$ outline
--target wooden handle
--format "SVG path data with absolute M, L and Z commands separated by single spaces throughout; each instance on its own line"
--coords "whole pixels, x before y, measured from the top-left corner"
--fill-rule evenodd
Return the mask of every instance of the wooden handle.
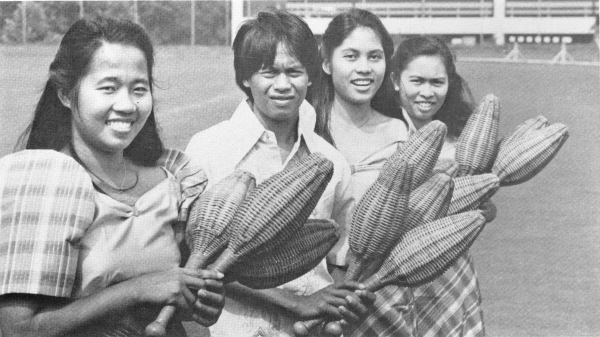
M 162 337 L 166 336 L 167 325 L 174 314 L 176 309 L 175 306 L 169 305 L 163 307 L 160 312 L 156 319 L 151 323 L 146 326 L 145 332 L 146 336 L 151 336 Z
M 299 321 L 295 323 L 293 327 L 294 333 L 298 336 L 308 336 L 311 330 L 313 329 L 324 321 L 321 319 L 313 319 L 311 320 L 303 321 Z

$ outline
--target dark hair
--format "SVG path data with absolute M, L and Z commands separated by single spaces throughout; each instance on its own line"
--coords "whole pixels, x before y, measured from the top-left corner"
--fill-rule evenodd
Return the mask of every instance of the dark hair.
M 378 36 L 384 51 L 386 66 L 383 82 L 371 101 L 371 107 L 384 115 L 395 118 L 403 119 L 401 111 L 395 99 L 395 94 L 390 76 L 390 60 L 394 51 L 393 40 L 380 19 L 369 11 L 354 8 L 333 18 L 329 24 L 323 36 L 320 50 L 322 61 L 330 60 L 334 50 L 341 45 L 348 36 L 358 27 L 364 27 L 372 29 Z M 321 69 L 321 77 L 311 101 L 317 112 L 317 120 L 315 131 L 330 143 L 334 144 L 329 128 L 330 115 L 335 93 L 332 77 Z
M 72 142 L 72 119 L 71 110 L 63 105 L 59 98 L 59 91 L 68 94 L 74 106 L 78 106 L 78 91 L 80 82 L 88 71 L 95 52 L 105 43 L 113 43 L 129 45 L 140 49 L 143 53 L 147 62 L 150 90 L 153 91 L 153 78 L 152 71 L 154 63 L 154 51 L 150 39 L 144 30 L 138 25 L 130 21 L 105 18 L 80 19 L 71 26 L 62 39 L 59 49 L 49 69 L 49 78 L 46 83 L 44 90 L 35 110 L 33 120 L 20 137 L 17 147 L 26 142 L 25 149 L 53 149 L 57 151 L 61 150 Z M 153 108 L 146 122 L 132 142 L 124 151 L 124 156 L 139 165 L 148 166 L 154 165 L 162 153 L 163 145 L 159 137 Z
M 317 81 L 320 65 L 317 42 L 312 32 L 306 23 L 299 17 L 285 11 L 270 8 L 266 11 L 260 12 L 256 18 L 245 21 L 239 29 L 233 43 L 235 76 L 237 84 L 252 101 L 253 99 L 250 89 L 244 86 L 243 82 L 265 66 L 272 65 L 276 56 L 279 43 L 306 68 L 309 79 L 313 83 Z M 311 91 L 309 86 L 308 96 Z
M 401 42 L 397 48 L 391 62 L 396 80 L 399 81 L 401 73 L 405 70 L 409 63 L 417 57 L 422 56 L 439 56 L 443 61 L 449 80 L 448 91 L 444 102 L 440 109 L 436 114 L 433 119 L 445 123 L 448 129 L 448 138 L 458 138 L 473 110 L 473 98 L 467 83 L 457 72 L 455 64 L 455 58 L 453 53 L 443 41 L 439 38 L 431 36 L 415 36 L 407 39 Z M 400 95 L 396 95 L 400 106 Z

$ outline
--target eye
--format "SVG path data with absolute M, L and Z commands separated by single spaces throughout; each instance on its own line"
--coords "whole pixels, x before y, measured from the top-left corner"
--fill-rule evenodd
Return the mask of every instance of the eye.
M 145 86 L 139 86 L 134 88 L 134 93 L 141 95 L 145 94 L 145 93 L 149 92 L 149 88 L 148 88 Z
M 421 84 L 423 82 L 422 79 L 418 78 L 412 78 L 414 79 L 410 79 L 410 83 L 417 84 Z
M 372 54 L 371 56 L 370 54 L 370 59 L 373 60 L 378 61 L 383 59 L 383 56 L 380 54 Z
M 273 78 L 275 75 L 275 71 L 271 69 L 265 69 L 260 71 L 260 75 L 267 78 Z
M 343 55 L 343 58 L 350 60 L 354 60 L 357 59 L 357 55 L 353 53 L 351 53 Z
M 99 90 L 107 92 L 114 92 L 116 91 L 116 87 L 112 85 L 108 86 L 103 86 L 99 88 Z

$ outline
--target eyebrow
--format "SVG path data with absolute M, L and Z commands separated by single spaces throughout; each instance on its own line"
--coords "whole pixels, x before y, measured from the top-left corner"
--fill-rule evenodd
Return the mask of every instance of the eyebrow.
M 105 81 L 115 82 L 120 83 L 121 81 L 118 77 L 114 76 L 106 76 L 108 77 L 104 77 L 99 80 L 98 83 Z M 146 85 L 149 85 L 149 80 L 148 80 L 144 78 L 138 78 L 133 81 L 135 84 L 140 83 L 142 83 Z

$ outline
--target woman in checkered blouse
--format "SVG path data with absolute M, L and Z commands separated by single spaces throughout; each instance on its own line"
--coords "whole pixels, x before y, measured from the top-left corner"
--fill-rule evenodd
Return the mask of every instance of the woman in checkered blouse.
M 3 336 L 41 335 L 46 336 L 85 335 L 104 335 L 112 329 L 121 329 L 135 335 L 142 335 L 143 328 L 155 318 L 158 311 L 166 304 L 177 305 L 179 312 L 206 326 L 216 323 L 224 303 L 221 275 L 215 271 L 182 269 L 180 246 L 187 207 L 204 189 L 206 181 L 203 171 L 180 152 L 164 149 L 158 136 L 153 109 L 153 47 L 147 35 L 140 26 L 128 21 L 108 19 L 82 20 L 75 23 L 64 36 L 57 54 L 50 67 L 50 75 L 30 126 L 21 138 L 27 149 L 50 149 L 74 159 L 85 169 L 94 186 L 93 201 L 95 208 L 93 220 L 85 230 L 69 234 L 68 238 L 51 242 L 70 230 L 66 225 L 39 223 L 39 229 L 29 234 L 16 223 L 2 223 L 2 228 L 11 234 L 0 239 L 0 261 L 11 261 L 3 263 L 0 290 L 0 328 Z M 169 336 L 186 335 L 179 320 L 170 326 Z M 73 258 L 56 253 L 67 250 L 79 252 Z M 10 205 L 3 204 L 3 214 L 10 214 Z M 12 261 L 25 261 L 16 266 Z
M 392 59 L 392 79 L 400 100 L 404 115 L 409 125 L 409 133 L 413 133 L 420 128 L 433 120 L 439 120 L 445 123 L 448 131 L 446 140 L 439 158 L 454 158 L 455 150 L 455 143 L 473 110 L 473 100 L 466 83 L 456 71 L 453 54 L 443 41 L 434 37 L 420 36 L 404 40 L 398 47 Z M 479 286 L 471 254 L 467 251 L 446 273 L 429 284 L 413 289 L 418 336 L 481 336 L 485 335 Z M 495 218 L 495 206 L 489 202 L 482 206 L 483 214 L 489 222 Z

